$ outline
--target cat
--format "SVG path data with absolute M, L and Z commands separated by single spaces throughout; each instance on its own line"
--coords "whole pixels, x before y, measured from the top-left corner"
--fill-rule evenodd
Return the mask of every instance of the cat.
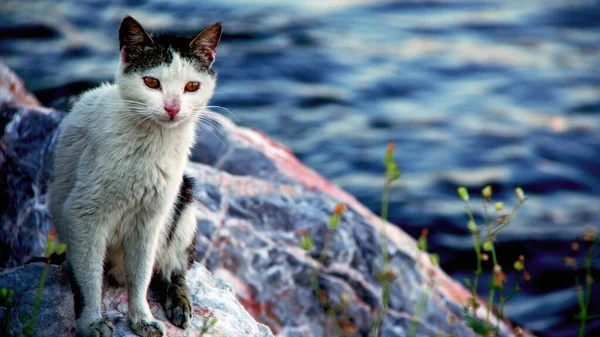
M 62 123 L 54 158 L 52 178 L 49 187 L 48 208 L 61 240 L 67 244 L 66 268 L 70 277 L 74 298 L 77 331 L 80 336 L 112 336 L 115 326 L 101 315 L 101 297 L 104 278 L 126 286 L 128 294 L 128 323 L 138 336 L 165 336 L 165 325 L 152 316 L 146 297 L 150 281 L 159 293 L 168 318 L 177 326 L 184 328 L 190 325 L 192 312 L 190 297 L 185 278 L 196 230 L 192 180 L 183 174 L 195 137 L 196 121 L 214 92 L 217 77 L 211 66 L 223 31 L 220 23 L 212 24 L 193 39 L 166 35 L 153 37 L 134 18 L 126 16 L 119 27 L 120 61 L 114 84 L 105 84 L 83 94 Z

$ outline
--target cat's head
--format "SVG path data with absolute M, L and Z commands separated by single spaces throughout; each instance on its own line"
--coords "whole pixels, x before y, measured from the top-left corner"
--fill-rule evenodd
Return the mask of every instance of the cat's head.
M 167 127 L 176 125 L 190 117 L 198 115 L 212 95 L 215 87 L 216 77 L 211 67 L 215 57 L 215 51 L 222 33 L 222 26 L 218 23 L 211 25 L 194 38 L 186 38 L 166 35 L 151 37 L 137 20 L 128 16 L 123 19 L 119 31 L 119 35 L 121 59 L 116 81 L 122 98 L 129 102 L 133 113 L 140 114 L 139 118 L 147 118 Z

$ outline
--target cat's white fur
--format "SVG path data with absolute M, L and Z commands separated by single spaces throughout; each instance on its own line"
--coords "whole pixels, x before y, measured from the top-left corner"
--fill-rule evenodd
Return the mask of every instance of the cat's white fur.
M 49 190 L 49 209 L 61 240 L 67 243 L 67 258 L 84 298 L 83 310 L 77 322 L 78 332 L 82 335 L 104 336 L 101 312 L 101 293 L 104 258 L 116 264 L 116 269 L 123 272 L 128 290 L 130 324 L 138 334 L 145 334 L 140 325 L 149 324 L 159 330 L 158 335 L 164 334 L 164 326 L 154 319 L 146 299 L 146 293 L 154 267 L 168 271 L 177 268 L 185 268 L 181 257 L 192 242 L 195 232 L 194 210 L 185 209 L 179 222 L 189 224 L 176 232 L 170 245 L 166 244 L 167 231 L 189 153 L 194 142 L 196 121 L 200 112 L 212 95 L 216 80 L 207 73 L 197 71 L 193 66 L 174 52 L 172 63 L 143 72 L 144 76 L 156 77 L 161 83 L 162 90 L 148 88 L 139 73 L 125 75 L 121 64 L 114 84 L 107 84 L 85 93 L 75 105 L 62 124 L 55 155 L 53 180 Z M 172 121 L 162 107 L 171 103 L 179 103 L 182 109 Z M 201 88 L 195 92 L 185 92 L 184 87 L 188 81 L 201 82 Z

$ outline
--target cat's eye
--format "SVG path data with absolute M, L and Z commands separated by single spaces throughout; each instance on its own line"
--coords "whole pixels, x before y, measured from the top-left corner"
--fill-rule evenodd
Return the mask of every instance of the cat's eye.
M 148 88 L 156 89 L 160 88 L 160 82 L 158 79 L 151 77 L 144 77 L 143 79 L 146 86 L 150 87 Z
M 188 82 L 185 87 L 185 91 L 189 92 L 193 92 L 198 90 L 200 86 L 200 84 L 199 82 L 195 82 L 191 81 L 193 82 Z

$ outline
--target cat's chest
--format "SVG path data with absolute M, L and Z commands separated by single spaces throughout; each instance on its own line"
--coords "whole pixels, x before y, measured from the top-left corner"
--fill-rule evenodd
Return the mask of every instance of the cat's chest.
M 133 204 L 147 208 L 151 208 L 163 203 L 170 203 L 175 196 L 181 181 L 187 158 L 187 153 L 178 148 L 166 146 L 161 147 L 154 144 L 136 144 L 132 142 L 118 145 L 112 152 L 112 157 L 108 160 L 112 174 L 112 189 L 117 190 L 119 194 Z

